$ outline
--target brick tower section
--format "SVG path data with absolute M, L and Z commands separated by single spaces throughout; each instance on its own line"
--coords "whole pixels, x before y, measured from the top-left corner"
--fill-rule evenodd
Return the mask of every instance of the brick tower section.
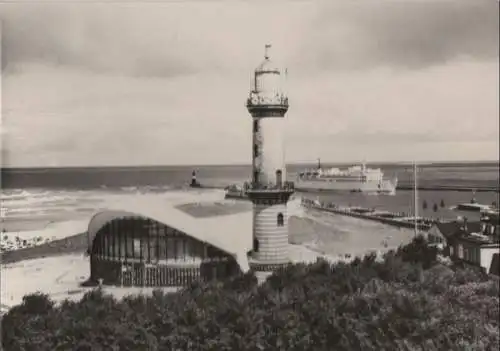
M 247 193 L 253 204 L 253 247 L 249 255 L 250 267 L 254 272 L 261 283 L 273 272 L 289 265 L 288 250 L 288 226 L 287 203 L 293 192 L 293 183 L 286 181 L 286 169 L 284 147 L 285 115 L 288 110 L 288 99 L 282 89 L 283 78 L 281 72 L 269 58 L 270 45 L 266 45 L 266 51 L 264 60 L 257 68 L 254 75 L 253 88 L 247 101 L 247 108 L 252 117 L 253 124 L 252 153 L 252 181 Z

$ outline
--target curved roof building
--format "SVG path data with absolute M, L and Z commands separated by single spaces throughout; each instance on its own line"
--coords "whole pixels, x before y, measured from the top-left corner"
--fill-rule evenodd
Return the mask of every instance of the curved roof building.
M 88 224 L 88 251 L 90 255 L 91 275 L 90 280 L 96 282 L 102 279 L 103 284 L 130 286 L 185 286 L 196 280 L 204 280 L 219 279 L 248 271 L 247 251 L 252 249 L 252 213 L 250 212 L 206 218 L 196 218 L 173 206 L 148 198 L 143 201 L 136 199 L 131 203 L 127 204 L 124 210 L 112 210 L 100 212 L 94 215 Z

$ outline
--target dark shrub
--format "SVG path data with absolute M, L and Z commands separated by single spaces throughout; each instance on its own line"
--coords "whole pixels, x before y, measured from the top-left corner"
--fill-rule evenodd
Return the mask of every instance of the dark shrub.
M 41 351 L 64 350 L 243 350 L 456 350 L 498 350 L 499 287 L 497 282 L 482 272 L 462 267 L 449 268 L 436 263 L 436 252 L 426 246 L 424 238 L 417 237 L 411 244 L 385 254 L 381 261 L 373 253 L 350 263 L 330 264 L 322 259 L 311 265 L 299 264 L 289 266 L 281 272 L 274 274 L 262 286 L 257 286 L 255 277 L 251 272 L 223 282 L 198 282 L 176 293 L 166 293 L 156 289 L 151 296 L 128 296 L 118 301 L 98 288 L 88 293 L 78 302 L 66 301 L 57 306 L 45 295 L 37 294 L 26 296 L 22 304 L 11 309 L 2 320 L 2 345 L 5 350 L 32 350 Z
M 396 253 L 397 256 L 401 257 L 404 262 L 417 263 L 421 263 L 424 269 L 427 269 L 437 263 L 437 258 L 438 252 L 437 248 L 429 246 L 425 238 L 421 235 L 416 237 L 407 245 L 399 248 Z

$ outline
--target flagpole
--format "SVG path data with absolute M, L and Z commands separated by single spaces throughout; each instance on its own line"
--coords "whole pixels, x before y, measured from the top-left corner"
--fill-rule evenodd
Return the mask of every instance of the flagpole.
M 414 229 L 414 233 L 415 237 L 417 236 L 418 232 L 417 218 L 418 214 L 418 196 L 417 191 L 418 193 L 417 178 L 417 168 L 416 161 L 414 161 L 414 222 L 415 224 Z

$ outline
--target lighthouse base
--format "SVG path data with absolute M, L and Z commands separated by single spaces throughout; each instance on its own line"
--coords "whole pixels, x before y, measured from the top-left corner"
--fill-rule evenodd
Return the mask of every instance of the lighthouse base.
M 288 261 L 274 262 L 267 262 L 255 260 L 250 258 L 249 261 L 250 270 L 254 273 L 258 281 L 258 284 L 261 284 L 266 281 L 268 277 L 274 273 L 278 273 L 285 270 L 292 262 L 287 260 Z

